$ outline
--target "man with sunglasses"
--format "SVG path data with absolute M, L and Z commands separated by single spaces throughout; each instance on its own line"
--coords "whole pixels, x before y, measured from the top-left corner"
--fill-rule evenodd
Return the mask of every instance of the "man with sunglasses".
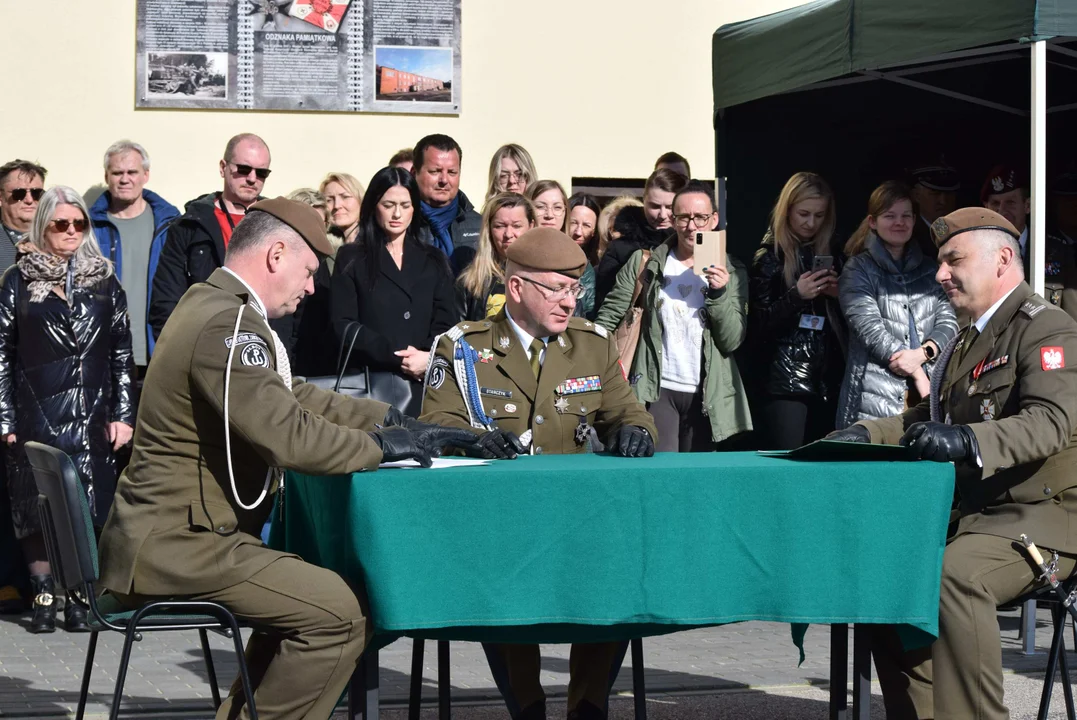
M 535 228 L 521 235 L 507 250 L 505 308 L 486 321 L 460 323 L 439 339 L 428 367 L 422 420 L 445 426 L 473 429 L 484 457 L 495 459 L 515 458 L 517 454 L 572 454 L 604 449 L 626 457 L 652 456 L 657 435 L 652 417 L 635 397 L 620 368 L 618 352 L 602 327 L 572 315 L 582 288 L 579 282 L 587 262 L 585 254 L 567 234 L 552 228 Z M 624 657 L 625 643 L 574 644 L 571 652 L 568 703 L 570 720 L 605 719 L 612 669 Z M 539 681 L 539 649 L 537 645 L 485 645 L 492 671 L 514 720 L 544 720 L 545 695 Z
M 29 161 L 17 159 L 0 166 L 0 227 L 3 231 L 0 241 L 0 272 L 14 264 L 16 256 L 15 245 L 27 236 L 40 199 L 44 193 L 44 181 L 47 172 L 45 168 Z
M 152 280 L 148 320 L 152 333 L 151 348 L 179 300 L 190 286 L 207 280 L 214 270 L 222 266 L 226 249 L 236 225 L 242 220 L 248 207 L 260 199 L 266 181 L 270 173 L 270 151 L 264 140 L 252 133 L 243 133 L 230 138 L 219 164 L 219 170 L 224 182 L 222 191 L 208 194 L 191 201 L 186 205 L 184 214 L 171 223 Z M 275 329 L 288 345 L 291 337 L 291 316 L 272 321 Z

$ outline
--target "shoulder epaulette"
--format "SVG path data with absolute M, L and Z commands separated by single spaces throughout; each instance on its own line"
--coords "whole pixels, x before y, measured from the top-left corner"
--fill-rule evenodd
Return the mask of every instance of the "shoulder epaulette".
M 1025 301 L 1021 306 L 1019 310 L 1030 318 L 1035 318 L 1040 313 L 1052 306 L 1036 299 L 1031 299 Z
M 608 331 L 604 327 L 584 318 L 572 317 L 569 321 L 569 327 L 573 329 L 588 331 L 600 336 L 604 338 L 608 338 Z

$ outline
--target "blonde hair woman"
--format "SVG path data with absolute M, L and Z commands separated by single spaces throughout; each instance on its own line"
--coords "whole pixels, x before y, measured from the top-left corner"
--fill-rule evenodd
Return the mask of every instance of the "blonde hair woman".
M 324 196 L 328 213 L 330 228 L 329 239 L 336 250 L 342 245 L 354 242 L 359 229 L 360 209 L 366 190 L 359 180 L 350 174 L 338 172 L 332 172 L 325 177 L 319 187 L 319 192 Z
M 497 314 L 504 305 L 504 275 L 505 253 L 510 244 L 525 232 L 535 226 L 535 212 L 529 200 L 518 193 L 500 193 L 487 200 L 483 210 L 480 237 L 475 257 L 456 282 L 456 313 L 459 319 L 477 321 Z
M 518 144 L 511 143 L 502 146 L 494 153 L 489 167 L 488 188 L 486 195 L 487 200 L 499 193 L 509 192 L 523 194 L 528 185 L 537 178 L 537 174 L 534 162 L 527 150 Z
M 772 211 L 770 226 L 755 256 L 750 273 L 750 301 L 749 334 L 756 356 L 752 365 L 760 374 L 763 396 L 761 429 L 767 446 L 773 449 L 794 448 L 823 436 L 833 429 L 836 397 L 843 373 L 842 333 L 844 326 L 836 300 L 838 269 L 831 247 L 835 224 L 834 195 L 825 180 L 815 173 L 799 172 L 787 180 Z

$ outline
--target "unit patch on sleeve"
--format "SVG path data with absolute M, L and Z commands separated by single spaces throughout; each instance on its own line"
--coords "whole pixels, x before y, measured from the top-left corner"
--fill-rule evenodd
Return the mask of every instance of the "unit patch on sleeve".
M 269 368 L 271 367 L 268 348 L 260 342 L 251 342 L 244 346 L 241 352 L 241 360 L 242 364 L 247 366 Z
M 1045 371 L 1061 369 L 1065 367 L 1064 348 L 1060 346 L 1046 346 L 1040 348 L 1041 356 L 1041 367 Z
M 433 360 L 428 379 L 428 386 L 435 390 L 439 389 L 445 381 L 446 371 L 449 366 L 449 361 L 440 355 L 436 355 Z
M 266 344 L 266 341 L 256 333 L 244 332 L 236 335 L 235 340 L 235 345 L 237 346 L 252 343 L 259 343 Z M 224 341 L 225 347 L 230 349 L 233 345 L 233 339 L 230 334 Z

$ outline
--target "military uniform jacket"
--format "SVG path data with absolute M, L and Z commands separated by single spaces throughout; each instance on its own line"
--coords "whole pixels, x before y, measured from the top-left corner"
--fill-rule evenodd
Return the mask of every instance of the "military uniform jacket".
M 968 327 L 962 329 L 940 359 L 949 361 L 936 370 L 943 374 L 931 383 L 939 405 L 939 421 L 968 425 L 977 438 L 981 463 L 957 463 L 956 471 L 957 534 L 983 533 L 1016 539 L 1026 532 L 1039 546 L 1077 553 L 1077 407 L 1077 322 L 1033 292 L 1023 281 L 997 310 L 962 359 L 960 346 Z M 873 442 L 896 444 L 910 424 L 931 420 L 930 398 L 899 416 L 860 423 L 870 430 Z
M 245 304 L 230 375 L 229 410 L 232 465 L 238 492 L 243 503 L 252 505 L 262 492 L 269 467 L 292 469 L 314 475 L 332 475 L 376 468 L 383 454 L 366 430 L 385 419 L 387 404 L 353 399 L 299 382 L 290 390 L 277 372 L 273 336 L 242 283 L 223 269 L 217 269 L 206 283 L 195 284 L 182 298 L 160 335 L 145 381 L 134 434 L 132 460 L 119 480 L 114 504 L 100 541 L 102 586 L 118 592 L 152 595 L 179 595 L 213 591 L 242 582 L 282 555 L 263 546 L 258 535 L 274 504 L 272 495 L 251 511 L 240 508 L 231 489 L 226 458 L 223 414 L 225 369 L 239 307 Z
M 567 330 L 548 341 L 539 379 L 535 378 L 526 353 L 504 310 L 489 320 L 459 323 L 436 344 L 427 374 L 423 406 L 423 420 L 449 426 L 484 431 L 476 426 L 465 405 L 453 359 L 457 336 L 480 354 L 474 366 L 481 405 L 486 415 L 499 427 L 522 436 L 529 428 L 533 433 L 531 449 L 536 453 L 568 454 L 587 452 L 586 432 L 577 432 L 581 425 L 593 425 L 601 442 L 608 443 L 623 424 L 643 427 L 657 440 L 653 419 L 635 396 L 622 373 L 616 348 L 609 340 L 604 329 L 580 318 L 571 318 Z

